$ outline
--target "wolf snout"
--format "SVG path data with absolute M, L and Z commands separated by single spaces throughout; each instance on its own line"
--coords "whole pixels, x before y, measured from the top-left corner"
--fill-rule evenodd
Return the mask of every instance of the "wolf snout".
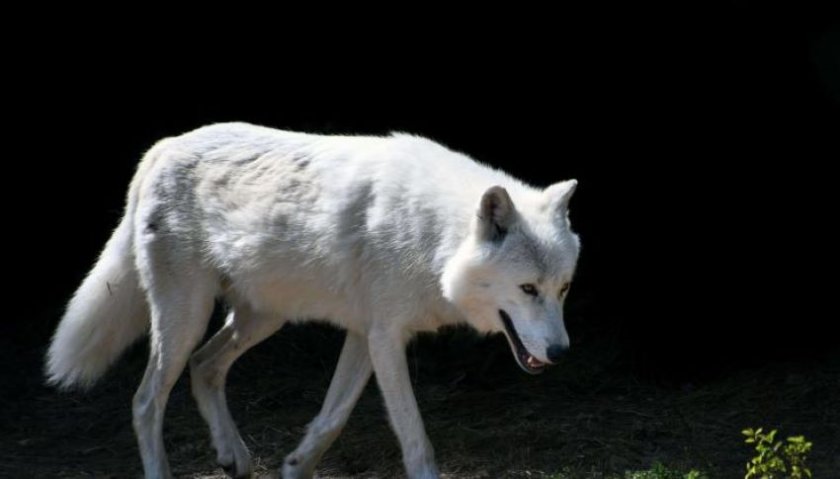
M 547 347 L 546 354 L 547 359 L 553 363 L 557 362 L 565 355 L 569 348 L 568 345 L 557 344 L 553 344 Z

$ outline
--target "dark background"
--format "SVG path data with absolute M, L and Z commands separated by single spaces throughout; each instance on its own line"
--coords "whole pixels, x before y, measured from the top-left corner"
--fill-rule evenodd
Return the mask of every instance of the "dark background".
M 6 92 L 6 177 L 6 305 L 0 349 L 11 358 L 22 351 L 35 358 L 45 347 L 67 301 L 119 220 L 127 184 L 140 157 L 156 140 L 218 121 L 246 121 L 279 128 L 328 133 L 381 134 L 402 130 L 424 135 L 541 187 L 573 176 L 581 181 L 570 214 L 584 247 L 567 317 L 573 340 L 582 348 L 608 337 L 616 355 L 614 369 L 669 382 L 708 377 L 769 361 L 818 362 L 840 345 L 836 329 L 835 184 L 840 108 L 840 39 L 832 15 L 733 2 L 705 12 L 652 9 L 579 14 L 482 17 L 405 18 L 405 22 L 356 27 L 335 16 L 329 25 L 312 23 L 311 17 L 283 17 L 282 28 L 255 26 L 245 34 L 229 32 L 226 23 L 212 23 L 195 34 L 182 32 L 180 20 L 166 19 L 156 28 L 105 27 L 102 31 L 63 22 L 49 41 L 12 52 Z M 34 363 L 14 368 L 13 374 L 41 368 Z M 290 23 L 310 33 L 288 33 Z

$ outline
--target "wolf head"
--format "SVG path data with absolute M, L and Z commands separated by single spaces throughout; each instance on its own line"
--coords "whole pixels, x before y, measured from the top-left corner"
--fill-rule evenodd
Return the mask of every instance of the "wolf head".
M 568 203 L 578 183 L 575 179 L 553 185 L 542 191 L 525 191 L 515 204 L 506 190 L 499 186 L 490 187 L 479 200 L 477 215 L 472 221 L 471 230 L 445 268 L 441 280 L 443 294 L 461 313 L 472 326 L 483 332 L 501 332 L 506 335 L 515 358 L 522 369 L 531 374 L 540 373 L 547 364 L 554 363 L 569 348 L 570 340 L 564 324 L 563 307 L 575 270 L 580 248 L 578 236 L 571 231 L 568 215 Z

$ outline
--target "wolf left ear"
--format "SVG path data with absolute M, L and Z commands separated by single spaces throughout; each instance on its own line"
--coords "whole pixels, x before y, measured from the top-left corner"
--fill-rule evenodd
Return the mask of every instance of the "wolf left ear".
M 566 181 L 560 182 L 550 186 L 544 191 L 547 201 L 548 208 L 556 214 L 561 215 L 564 219 L 568 211 L 568 204 L 576 188 L 578 183 L 576 179 L 572 179 Z
M 507 191 L 502 186 L 493 186 L 484 193 L 481 199 L 478 214 L 478 234 L 481 239 L 497 242 L 503 239 L 516 219 L 516 211 L 513 203 Z

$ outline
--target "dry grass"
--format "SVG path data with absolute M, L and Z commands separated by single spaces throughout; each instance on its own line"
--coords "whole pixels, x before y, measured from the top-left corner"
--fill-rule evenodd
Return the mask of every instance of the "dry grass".
M 564 471 L 564 477 L 602 478 L 628 470 L 646 468 L 655 460 L 678 467 L 694 467 L 708 472 L 711 477 L 738 477 L 749 454 L 738 432 L 745 426 L 779 427 L 781 434 L 804 434 L 815 443 L 811 467 L 816 478 L 831 478 L 840 468 L 840 407 L 840 359 L 836 354 L 820 363 L 770 365 L 695 386 L 660 387 L 620 373 L 605 344 L 579 348 L 564 364 L 539 377 L 524 376 L 515 366 L 502 340 L 482 340 L 456 331 L 433 339 L 423 338 L 410 351 L 417 396 L 445 478 L 538 478 Z M 136 477 L 142 474 L 131 427 L 130 400 L 142 372 L 145 350 L 140 345 L 101 384 L 89 393 L 60 394 L 39 384 L 39 351 L 14 353 L 16 376 L 9 375 L 3 388 L 0 418 L 0 477 Z M 343 335 L 329 328 L 308 326 L 282 332 L 241 359 L 232 372 L 228 390 L 231 409 L 256 460 L 258 474 L 269 478 L 301 437 L 307 422 L 318 412 Z M 403 476 L 397 444 L 387 424 L 377 389 L 372 381 L 339 440 L 326 455 L 319 469 L 321 477 L 387 478 Z M 173 392 L 167 415 L 165 436 L 173 470 L 177 477 L 221 479 L 204 425 L 189 394 L 187 377 L 182 379 Z

